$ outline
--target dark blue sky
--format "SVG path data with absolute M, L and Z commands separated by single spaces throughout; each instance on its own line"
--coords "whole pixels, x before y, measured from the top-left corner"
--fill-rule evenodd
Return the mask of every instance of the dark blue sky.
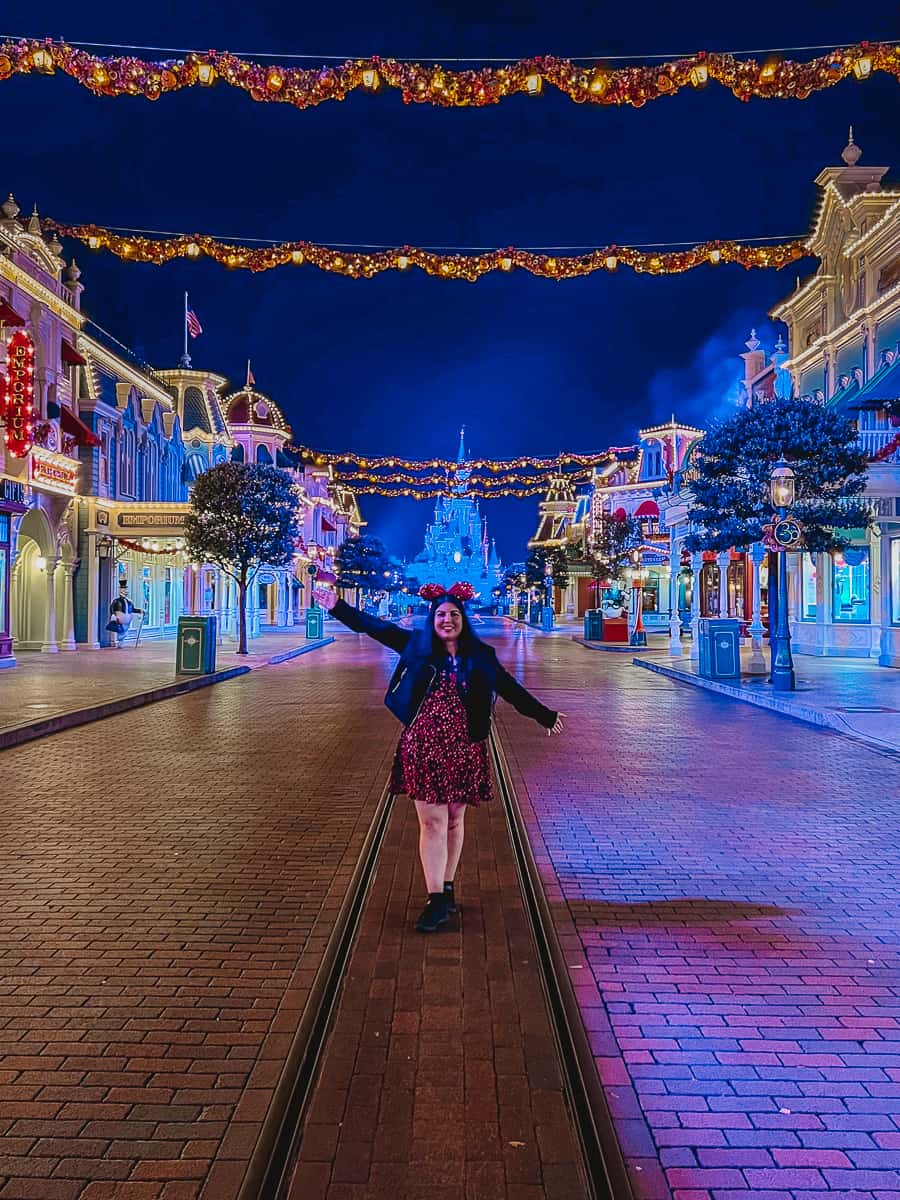
M 492 109 L 447 111 L 403 104 L 396 93 L 360 96 L 305 112 L 257 103 L 223 86 L 148 101 L 98 99 L 60 76 L 11 80 L 0 86 L 6 191 L 65 221 L 331 242 L 508 245 L 596 244 L 800 234 L 810 226 L 818 170 L 837 161 L 852 122 L 866 161 L 898 165 L 898 83 L 884 77 L 848 82 L 803 102 L 739 102 L 718 87 L 653 103 L 638 111 L 579 107 L 549 89 L 538 100 L 517 96 Z M 793 286 L 796 271 L 745 273 L 739 267 L 704 268 L 680 278 L 638 278 L 627 272 L 556 284 L 515 273 L 466 285 L 395 272 L 366 283 L 290 266 L 258 276 L 224 270 L 211 263 L 134 266 L 78 248 L 88 314 L 159 366 L 172 365 L 180 353 L 182 294 L 186 287 L 206 332 L 192 347 L 193 360 L 242 381 L 248 354 L 259 386 L 282 405 L 300 441 L 328 449 L 426 456 L 452 454 L 463 421 L 473 454 L 497 457 L 599 448 L 632 440 L 637 427 L 672 413 L 695 423 L 722 401 L 751 323 L 766 329 L 765 311 Z M 98 42 L 334 55 L 453 57 L 650 54 L 831 44 L 899 36 L 897 0 L 797 0 L 730 6 L 717 2 L 609 6 L 590 2 L 447 0 L 435 3 L 304 5 L 195 2 L 190 4 L 40 3 L 4 17 L 8 32 Z M 400 553 L 418 550 L 429 505 L 365 499 L 370 527 Z M 486 512 L 505 559 L 518 558 L 535 525 L 535 501 L 493 501 Z

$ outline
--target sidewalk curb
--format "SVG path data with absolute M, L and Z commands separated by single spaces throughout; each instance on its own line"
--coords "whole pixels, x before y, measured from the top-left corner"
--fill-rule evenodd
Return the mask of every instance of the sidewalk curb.
M 175 697 L 247 674 L 266 666 L 279 664 L 332 643 L 335 637 L 327 637 L 280 653 L 254 667 L 243 665 L 228 668 L 206 675 L 177 680 L 172 683 L 68 712 L 10 729 L 0 731 L 0 751 L 89 723 Z
M 591 650 L 613 653 L 635 653 L 639 648 L 634 647 L 627 644 L 621 644 L 590 642 L 581 637 L 573 636 L 572 641 Z M 665 647 L 649 646 L 643 648 L 644 653 L 664 653 Z
M 664 664 L 634 658 L 631 664 L 683 683 L 727 696 L 746 704 L 765 709 L 819 728 L 826 729 L 867 746 L 872 749 L 896 758 L 900 756 L 895 748 L 876 738 L 869 737 L 849 726 L 838 712 L 823 711 L 798 703 L 778 700 L 774 695 L 749 693 L 745 688 L 715 680 L 709 680 Z
M 168 699 L 249 673 L 252 668 L 248 666 L 239 666 L 207 675 L 181 680 L 143 692 L 136 693 L 99 704 L 61 714 L 19 727 L 0 731 L 0 751 L 34 740 L 154 703 Z
M 295 658 L 312 651 L 326 646 L 335 642 L 335 637 L 330 635 L 322 638 L 277 654 L 268 659 L 266 665 L 277 665 Z

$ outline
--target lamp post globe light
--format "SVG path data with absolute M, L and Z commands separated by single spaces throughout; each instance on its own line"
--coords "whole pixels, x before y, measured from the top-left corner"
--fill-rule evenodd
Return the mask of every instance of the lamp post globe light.
M 781 546 L 777 552 L 777 593 L 775 634 L 771 644 L 771 680 L 774 691 L 793 691 L 797 687 L 791 651 L 791 639 L 788 615 L 787 549 Z M 779 522 L 783 521 L 794 503 L 796 491 L 796 475 L 783 458 L 774 464 L 770 477 L 770 500 Z

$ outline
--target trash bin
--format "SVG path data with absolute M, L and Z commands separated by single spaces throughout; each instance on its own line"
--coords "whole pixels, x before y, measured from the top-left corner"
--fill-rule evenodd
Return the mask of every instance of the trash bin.
M 584 641 L 602 640 L 602 611 L 599 609 L 587 609 L 584 615 Z
M 215 614 L 203 616 L 180 616 L 178 622 L 176 648 L 176 673 L 180 675 L 200 675 L 213 672 L 216 668 L 216 645 L 217 627 Z
M 736 619 L 721 619 L 701 618 L 698 623 L 699 673 L 702 677 L 710 679 L 739 679 L 741 671 L 740 666 L 740 622 Z
M 544 606 L 542 610 L 541 619 L 541 624 L 543 631 L 548 632 L 553 630 L 554 622 L 554 612 L 552 606 Z
M 306 638 L 312 640 L 317 640 L 323 638 L 323 617 L 324 611 L 321 607 L 317 606 L 308 608 L 306 612 Z

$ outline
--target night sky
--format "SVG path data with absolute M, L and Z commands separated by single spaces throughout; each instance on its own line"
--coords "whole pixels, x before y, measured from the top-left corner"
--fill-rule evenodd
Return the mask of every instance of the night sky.
M 846 82 L 805 102 L 739 101 L 715 85 L 635 110 L 578 107 L 552 89 L 476 111 L 404 105 L 395 91 L 305 110 L 256 103 L 230 88 L 198 89 L 159 100 L 99 99 L 59 75 L 16 79 L 0 84 L 5 193 L 60 220 L 234 236 L 377 244 L 558 246 L 803 234 L 810 225 L 818 170 L 839 160 L 851 122 L 865 162 L 900 166 L 898 84 L 884 76 Z M 326 449 L 426 457 L 454 455 L 461 422 L 475 457 L 589 451 L 633 440 L 638 427 L 671 415 L 696 423 L 726 406 L 751 324 L 773 340 L 765 312 L 795 285 L 796 266 L 778 274 L 710 266 L 678 278 L 637 277 L 627 271 L 557 284 L 516 272 L 470 283 L 433 280 L 414 270 L 358 282 L 292 266 L 260 275 L 228 271 L 209 262 L 136 267 L 76 246 L 88 315 L 158 366 L 173 365 L 181 352 L 183 291 L 187 289 L 205 332 L 191 347 L 194 363 L 242 383 L 248 354 L 258 386 L 282 406 L 299 441 Z M 714 2 L 601 5 L 595 2 L 452 0 L 382 4 L 123 3 L 37 3 L 6 14 L 4 33 L 186 49 L 470 59 L 550 53 L 582 57 L 830 45 L 900 36 L 897 0 L 797 0 L 728 6 Z M 364 517 L 395 553 L 416 553 L 431 504 L 363 498 Z M 518 559 L 536 524 L 536 502 L 507 500 L 485 506 L 503 558 Z

